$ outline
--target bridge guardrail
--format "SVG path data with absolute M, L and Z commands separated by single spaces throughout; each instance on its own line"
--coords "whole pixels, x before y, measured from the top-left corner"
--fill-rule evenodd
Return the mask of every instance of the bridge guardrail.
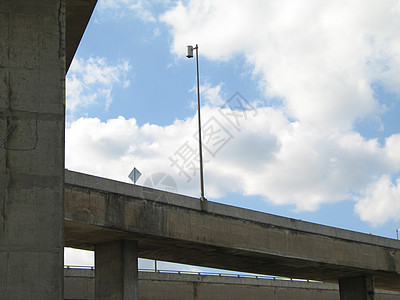
M 201 272 L 185 270 L 179 270 L 157 269 L 150 269 L 142 268 L 137 270 L 140 272 L 157 273 L 168 274 L 191 275 L 206 276 L 229 277 L 241 278 L 260 279 L 275 280 L 288 281 L 307 282 L 311 283 L 320 282 L 320 281 L 309 280 L 289 278 L 277 276 L 267 275 L 239 274 L 235 273 L 213 272 Z M 69 265 L 65 265 L 64 268 L 67 269 L 82 269 L 95 270 L 95 266 L 87 266 Z

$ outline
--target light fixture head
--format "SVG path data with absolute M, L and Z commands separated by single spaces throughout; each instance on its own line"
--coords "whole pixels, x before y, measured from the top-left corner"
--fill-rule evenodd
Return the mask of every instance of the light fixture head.
M 186 48 L 186 57 L 188 58 L 192 58 L 193 56 L 193 46 L 188 45 Z

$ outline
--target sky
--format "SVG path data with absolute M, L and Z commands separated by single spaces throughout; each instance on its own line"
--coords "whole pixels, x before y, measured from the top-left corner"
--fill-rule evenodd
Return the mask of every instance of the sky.
M 400 2 L 396 0 L 338 0 L 334 1 L 302 0 L 205 1 L 137 0 L 99 0 L 66 77 L 66 169 L 131 183 L 128 175 L 135 166 L 142 174 L 137 183 L 196 197 L 200 196 L 199 177 L 196 72 L 196 60 L 185 58 L 186 45 L 198 45 L 204 165 L 205 196 L 208 200 L 316 223 L 393 238 L 400 226 L 400 29 Z M 92 264 L 93 254 L 66 250 L 66 264 Z M 143 260 L 142 266 L 150 265 Z

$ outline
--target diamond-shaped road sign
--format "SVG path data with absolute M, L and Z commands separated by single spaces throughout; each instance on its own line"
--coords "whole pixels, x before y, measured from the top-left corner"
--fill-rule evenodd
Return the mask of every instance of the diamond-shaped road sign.
M 135 168 L 134 168 L 128 176 L 133 182 L 135 185 L 137 181 L 140 177 L 142 175 L 140 171 Z

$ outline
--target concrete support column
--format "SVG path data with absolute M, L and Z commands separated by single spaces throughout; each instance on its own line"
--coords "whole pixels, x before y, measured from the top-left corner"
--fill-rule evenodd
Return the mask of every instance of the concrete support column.
M 0 7 L 0 299 L 63 299 L 63 227 L 64 209 L 63 205 L 64 177 L 64 153 L 65 67 L 65 0 L 0 0 Z
M 355 277 L 343 278 L 339 279 L 340 297 L 341 300 L 374 300 L 374 281 L 372 276 L 361 276 Z
M 119 240 L 107 243 L 97 244 L 95 248 L 95 271 L 96 299 L 100 300 L 104 299 L 123 300 L 134 300 L 138 299 L 138 257 L 137 242 L 129 240 Z

